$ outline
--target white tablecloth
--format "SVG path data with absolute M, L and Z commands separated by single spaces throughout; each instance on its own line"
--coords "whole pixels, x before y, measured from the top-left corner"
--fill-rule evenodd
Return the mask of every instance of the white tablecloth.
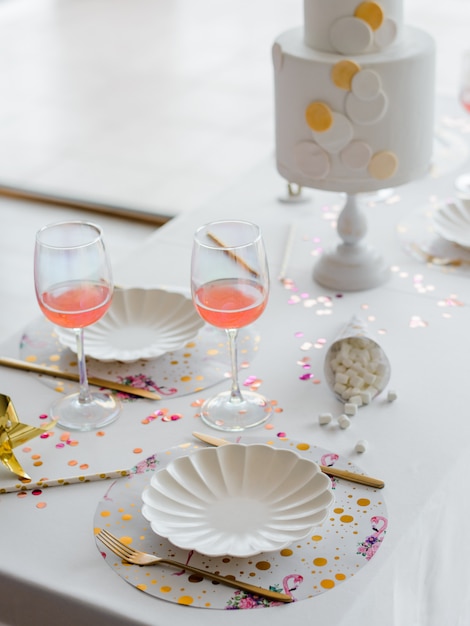
M 0 494 L 0 525 L 2 536 L 0 623 L 20 625 L 86 624 L 165 625 L 169 623 L 226 624 L 297 623 L 326 623 L 336 626 L 361 626 L 365 624 L 439 626 L 443 624 L 466 626 L 470 621 L 470 545 L 464 534 L 470 515 L 467 478 L 470 453 L 470 420 L 468 414 L 469 280 L 466 268 L 435 268 L 415 259 L 402 246 L 404 229 L 413 234 L 416 222 L 429 229 L 428 210 L 454 194 L 453 179 L 470 164 L 464 159 L 445 171 L 453 156 L 440 159 L 432 176 L 392 192 L 384 202 L 362 198 L 369 227 L 367 242 L 380 250 L 391 267 L 390 280 L 376 290 L 337 293 L 316 285 L 311 274 L 319 248 L 336 244 L 335 222 L 343 197 L 305 189 L 306 203 L 281 203 L 286 188 L 270 160 L 201 210 L 176 219 L 161 228 L 114 272 L 120 285 L 166 285 L 188 287 L 192 233 L 200 223 L 222 217 L 244 217 L 260 223 L 267 245 L 272 281 L 269 307 L 256 325 L 261 337 L 258 354 L 243 375 L 261 379 L 261 391 L 283 409 L 273 417 L 272 437 L 283 431 L 288 437 L 312 442 L 352 460 L 368 473 L 386 480 L 384 492 L 389 518 L 389 530 L 378 553 L 356 576 L 312 599 L 270 609 L 224 612 L 186 607 L 155 599 L 127 584 L 100 559 L 93 535 L 93 516 L 105 489 L 102 482 L 51 488 L 38 495 Z M 397 390 L 398 400 L 389 404 L 385 393 L 356 414 L 349 429 L 319 426 L 317 418 L 321 411 L 339 415 L 343 409 L 324 382 L 323 365 L 326 350 L 353 314 L 366 320 L 370 334 L 385 349 L 393 369 L 388 389 Z M 96 471 L 134 465 L 138 448 L 141 457 L 190 439 L 192 430 L 210 431 L 196 417 L 195 394 L 158 403 L 182 419 L 144 423 L 144 416 L 156 410 L 157 404 L 143 400 L 126 405 L 122 417 L 99 438 L 95 433 L 72 435 L 78 444 L 67 453 Z M 46 412 L 55 392 L 35 376 L 2 368 L 0 391 L 11 396 L 23 421 L 35 422 L 39 414 Z M 277 278 L 292 223 L 297 225 L 287 273 L 297 291 L 288 290 Z M 455 111 L 447 118 L 445 131 L 467 140 Z M 20 336 L 12 338 L 2 349 L 11 356 L 17 355 Z M 369 441 L 368 451 L 360 457 L 353 449 L 360 438 Z M 313 375 L 309 381 L 301 378 L 306 357 Z M 29 454 L 20 449 L 17 456 L 24 460 Z M 262 426 L 252 434 L 267 433 Z

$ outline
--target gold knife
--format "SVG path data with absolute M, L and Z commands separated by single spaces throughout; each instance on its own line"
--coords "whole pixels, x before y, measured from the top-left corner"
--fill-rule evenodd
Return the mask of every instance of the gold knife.
M 333 477 L 342 478 L 349 481 L 380 489 L 384 488 L 385 484 L 384 481 L 365 475 L 355 473 L 337 468 L 320 465 L 319 466 L 323 473 Z M 231 442 L 221 438 L 197 432 L 192 432 L 193 436 L 204 442 L 214 446 L 219 446 L 227 444 Z
M 38 365 L 7 357 L 0 357 L 0 366 L 8 367 L 21 370 L 77 382 L 79 382 L 79 376 L 75 373 L 66 372 L 43 366 Z M 161 400 L 161 396 L 154 392 L 145 389 L 137 388 L 131 386 L 108 380 L 89 376 L 88 381 L 91 385 L 118 391 L 137 396 L 153 400 Z

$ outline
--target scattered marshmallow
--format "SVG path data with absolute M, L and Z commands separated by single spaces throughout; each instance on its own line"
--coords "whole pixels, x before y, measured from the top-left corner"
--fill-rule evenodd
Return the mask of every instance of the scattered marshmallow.
M 397 398 L 397 394 L 395 390 L 389 390 L 387 394 L 387 400 L 388 402 L 392 402 L 396 400 Z
M 346 429 L 351 425 L 351 421 L 349 417 L 345 414 L 341 414 L 338 418 L 338 422 L 341 429 Z
M 356 415 L 358 409 L 358 405 L 352 402 L 349 402 L 344 404 L 344 413 L 348 416 L 352 416 Z
M 332 420 L 332 416 L 331 413 L 321 413 L 318 417 L 318 421 L 320 425 L 325 425 L 329 424 Z
M 368 441 L 366 440 L 360 440 L 356 443 L 355 447 L 355 451 L 359 453 L 363 453 L 367 450 L 368 446 Z

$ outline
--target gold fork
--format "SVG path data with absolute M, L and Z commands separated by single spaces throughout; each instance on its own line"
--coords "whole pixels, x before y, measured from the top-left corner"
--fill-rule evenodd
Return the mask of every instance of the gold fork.
M 105 529 L 101 529 L 96 536 L 105 546 L 124 561 L 136 565 L 151 565 L 164 564 L 188 571 L 206 578 L 237 589 L 246 591 L 257 596 L 261 596 L 273 601 L 288 603 L 294 599 L 289 595 L 285 594 L 253 585 L 201 569 L 170 559 L 160 557 L 140 551 L 134 549 L 124 544 Z

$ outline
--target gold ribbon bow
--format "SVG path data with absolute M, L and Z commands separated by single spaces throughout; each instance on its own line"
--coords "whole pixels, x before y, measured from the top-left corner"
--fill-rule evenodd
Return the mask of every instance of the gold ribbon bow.
M 34 427 L 20 422 L 10 397 L 0 393 L 0 460 L 7 468 L 18 476 L 26 480 L 31 480 L 30 476 L 26 473 L 13 453 L 14 448 L 25 443 L 31 439 L 48 431 L 56 424 L 56 421 L 49 422 L 42 427 Z

